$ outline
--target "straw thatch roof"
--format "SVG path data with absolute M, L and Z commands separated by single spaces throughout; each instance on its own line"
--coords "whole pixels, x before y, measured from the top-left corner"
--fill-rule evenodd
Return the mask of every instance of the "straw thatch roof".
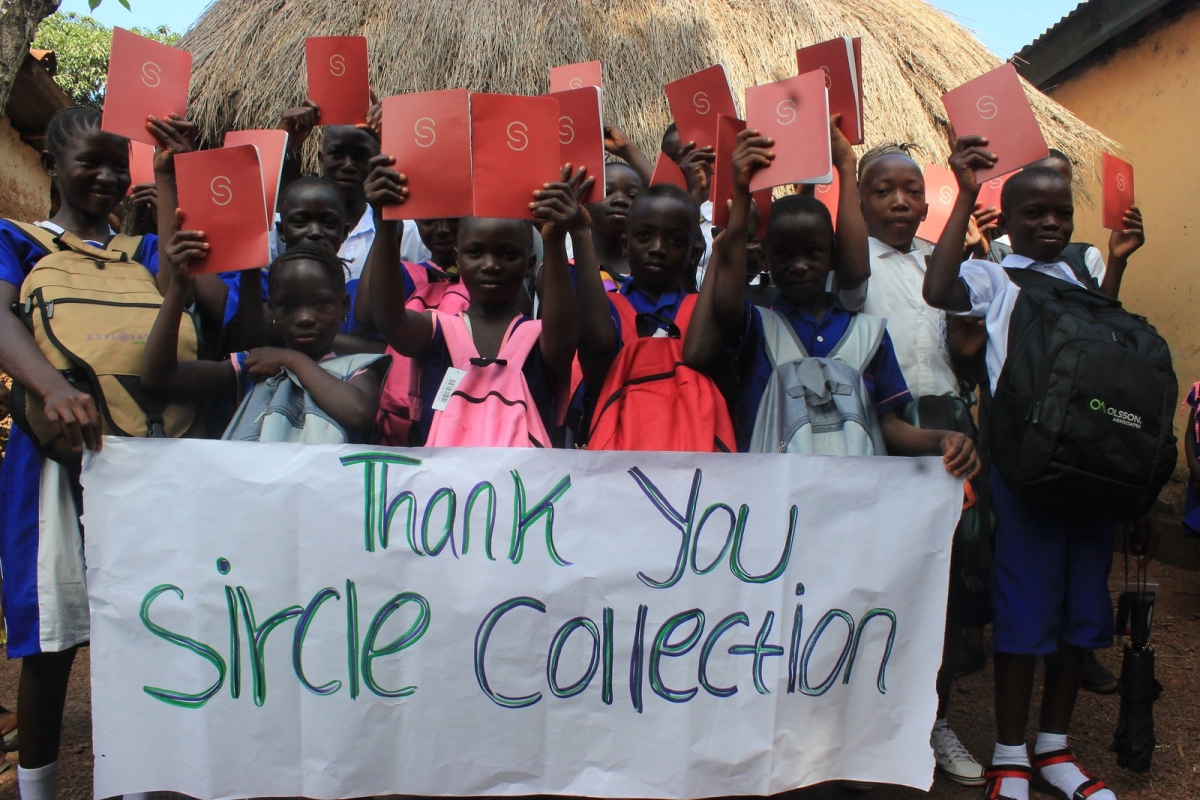
M 191 113 L 211 142 L 227 129 L 275 126 L 283 109 L 305 98 L 304 37 L 315 35 L 365 35 L 369 41 L 372 83 L 379 96 L 460 86 L 477 91 L 535 94 L 547 91 L 549 66 L 593 59 L 604 61 L 606 117 L 622 127 L 651 154 L 670 117 L 661 85 L 715 63 L 724 63 L 740 106 L 743 88 L 795 74 L 795 49 L 841 35 L 862 36 L 867 145 L 902 139 L 918 144 L 925 160 L 943 164 L 948 154 L 941 94 L 1001 63 L 961 25 L 919 0 L 215 0 L 179 44 L 194 54 Z M 1078 184 L 1099 160 L 1099 152 L 1115 145 L 1047 97 L 1026 86 L 1049 144 L 1067 153 L 1078 166 Z

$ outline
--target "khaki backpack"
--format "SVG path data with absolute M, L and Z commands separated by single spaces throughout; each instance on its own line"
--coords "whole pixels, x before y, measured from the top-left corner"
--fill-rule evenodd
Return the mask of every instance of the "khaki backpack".
M 103 434 L 136 437 L 183 437 L 199 427 L 199 417 L 192 405 L 170 401 L 143 388 L 140 375 L 145 346 L 163 300 L 151 273 L 135 260 L 143 238 L 116 235 L 105 250 L 92 246 L 69 232 L 58 234 L 32 224 L 11 222 L 46 253 L 24 279 L 15 310 L 31 332 L 40 350 L 76 389 L 93 396 L 101 417 Z M 46 418 L 41 398 L 13 382 L 12 417 L 43 454 L 64 462 L 77 460 L 63 437 L 55 433 Z M 181 321 L 177 359 L 187 361 L 197 359 L 198 335 L 194 319 L 189 314 Z

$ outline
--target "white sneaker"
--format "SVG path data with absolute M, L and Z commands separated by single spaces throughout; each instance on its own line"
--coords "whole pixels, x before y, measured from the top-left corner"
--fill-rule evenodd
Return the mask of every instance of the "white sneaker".
M 971 755 L 952 730 L 948 727 L 934 727 L 931 736 L 931 747 L 933 748 L 937 767 L 948 777 L 955 782 L 967 786 L 982 786 L 986 783 L 985 770 Z

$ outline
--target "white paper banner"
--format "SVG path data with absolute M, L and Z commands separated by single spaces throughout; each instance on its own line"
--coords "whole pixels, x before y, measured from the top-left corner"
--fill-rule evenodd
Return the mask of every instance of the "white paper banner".
M 167 789 L 196 797 L 567 794 L 606 797 L 696 798 L 720 795 L 769 794 L 837 778 L 930 787 L 934 768 L 929 743 L 945 616 L 949 547 L 961 504 L 961 486 L 933 459 L 459 449 L 437 450 L 108 439 L 84 467 L 86 545 L 92 628 L 92 678 L 96 797 Z

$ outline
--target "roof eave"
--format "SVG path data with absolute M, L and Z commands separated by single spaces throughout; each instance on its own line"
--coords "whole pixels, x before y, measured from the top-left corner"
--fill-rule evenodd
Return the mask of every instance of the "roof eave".
M 75 106 L 74 102 L 58 85 L 37 57 L 26 57 L 15 79 L 5 112 L 13 127 L 20 135 L 23 141 L 36 149 L 43 149 L 45 131 L 50 118 L 60 110 Z

